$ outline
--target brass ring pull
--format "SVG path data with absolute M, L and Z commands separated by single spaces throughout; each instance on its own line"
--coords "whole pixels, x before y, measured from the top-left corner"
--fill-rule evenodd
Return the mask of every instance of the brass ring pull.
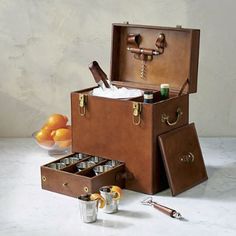
M 68 186 L 68 183 L 66 182 L 61 185 L 64 187 Z
M 46 178 L 46 176 L 42 176 L 42 180 L 44 183 L 47 179 Z
M 184 155 L 179 158 L 181 162 L 190 163 L 194 162 L 195 158 L 193 154 L 193 153 L 190 152 Z
M 166 122 L 167 125 L 172 126 L 176 125 L 179 121 L 181 116 L 182 114 L 183 116 L 183 111 L 182 113 L 181 108 L 178 107 L 176 112 L 177 116 L 176 120 L 173 122 L 172 123 L 169 119 L 169 115 L 167 115 L 164 113 L 162 114 L 161 121 L 162 123 Z
M 87 186 L 85 186 L 83 190 L 84 190 L 87 194 L 89 190 Z

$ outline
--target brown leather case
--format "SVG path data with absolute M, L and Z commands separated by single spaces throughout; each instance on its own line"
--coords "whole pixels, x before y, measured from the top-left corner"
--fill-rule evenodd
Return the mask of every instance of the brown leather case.
M 165 169 L 167 174 L 169 185 L 174 196 L 204 181 L 208 179 L 207 175 L 201 150 L 196 130 L 194 124 L 192 124 L 173 130 L 158 137 L 161 148 L 162 155 L 164 162 Z
M 157 101 L 151 104 L 144 103 L 142 97 L 127 100 L 98 97 L 91 95 L 93 88 L 77 91 L 71 93 L 72 141 L 72 151 L 76 153 L 80 152 L 113 160 L 118 160 L 124 163 L 117 172 L 113 171 L 96 177 L 83 176 L 73 173 L 73 169 L 61 170 L 52 170 L 45 166 L 41 167 L 42 175 L 46 177 L 46 181 L 41 180 L 43 188 L 72 196 L 84 193 L 84 186 L 86 190 L 95 191 L 101 186 L 109 184 L 116 184 L 129 189 L 150 194 L 158 192 L 168 187 L 168 183 L 160 149 L 166 154 L 165 165 L 169 165 L 166 147 L 169 133 L 178 128 L 188 126 L 189 118 L 189 93 L 197 92 L 197 80 L 200 30 L 194 29 L 175 28 L 122 24 L 113 24 L 112 31 L 111 74 L 110 79 L 113 85 L 154 91 Z M 172 169 L 169 169 L 168 176 L 174 195 L 191 185 L 188 181 L 182 188 L 180 181 L 176 184 L 171 177 Z M 170 98 L 162 101 L 160 99 L 160 83 L 170 83 Z M 182 128 L 171 142 L 168 148 L 177 148 L 174 140 L 188 146 L 185 139 L 180 139 Z M 159 145 L 158 138 L 161 134 L 163 145 Z M 191 168 L 191 165 L 186 165 L 186 168 Z M 193 183 L 198 182 L 193 178 Z M 180 168 L 183 163 L 179 162 Z M 199 143 L 193 141 L 194 145 Z M 178 162 L 175 167 L 178 168 Z
M 113 24 L 112 39 L 111 78 L 112 84 L 118 86 L 133 87 L 143 89 L 153 90 L 158 94 L 161 83 L 169 83 L 171 88 L 171 94 L 170 99 L 149 104 L 143 103 L 143 98 L 124 100 L 110 99 L 101 97 L 91 96 L 92 87 L 85 90 L 72 92 L 71 97 L 72 127 L 73 138 L 72 147 L 73 152 L 84 152 L 92 155 L 96 155 L 110 159 L 116 159 L 124 162 L 126 166 L 126 170 L 133 178 L 126 179 L 126 188 L 133 190 L 151 194 L 158 192 L 168 187 L 168 186 L 157 140 L 158 135 L 188 124 L 189 114 L 189 93 L 197 92 L 197 76 L 200 30 L 177 28 L 171 28 L 123 24 Z M 131 49 L 134 51 L 143 51 L 148 53 L 152 52 L 161 53 L 150 58 L 146 55 L 143 57 L 128 50 L 127 47 L 134 47 L 129 42 L 130 35 L 140 35 L 141 40 L 137 40 L 136 49 Z M 146 76 L 141 78 L 140 73 L 144 57 L 145 58 L 146 70 Z M 177 95 L 188 79 L 188 85 L 184 90 L 182 95 Z M 158 41 L 163 34 L 165 40 L 163 44 Z M 135 109 L 139 115 L 134 117 Z M 163 52 L 158 46 L 163 45 Z

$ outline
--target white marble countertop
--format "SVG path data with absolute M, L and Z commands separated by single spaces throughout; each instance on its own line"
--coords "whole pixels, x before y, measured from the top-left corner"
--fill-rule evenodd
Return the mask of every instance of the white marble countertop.
M 154 236 L 161 235 L 208 235 L 236 235 L 236 138 L 201 138 L 200 141 L 207 169 L 209 180 L 175 197 L 171 196 L 170 190 L 164 191 L 153 196 L 154 200 L 162 204 L 178 210 L 188 220 L 182 221 L 170 218 L 151 207 L 141 205 L 139 202 L 149 195 L 124 190 L 124 196 L 120 203 L 120 211 L 115 214 L 107 214 L 99 212 L 97 222 L 89 224 L 82 223 L 80 219 L 77 199 L 47 191 L 41 189 L 40 182 L 40 166 L 56 158 L 48 156 L 46 151 L 41 149 L 34 143 L 32 139 L 0 139 L 0 158 L 1 162 L 0 175 L 0 235 L 9 236 L 45 235 L 49 236 L 72 235 L 131 235 L 135 232 L 135 236 L 142 235 Z

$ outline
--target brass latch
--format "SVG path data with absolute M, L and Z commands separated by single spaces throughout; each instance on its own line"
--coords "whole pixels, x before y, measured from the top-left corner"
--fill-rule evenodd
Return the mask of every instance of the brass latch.
M 81 116 L 85 116 L 86 112 L 87 97 L 87 95 L 83 94 L 79 94 L 79 108 L 80 114 Z
M 133 102 L 133 124 L 135 125 L 139 125 L 141 121 L 141 112 L 142 108 L 141 103 L 135 102 Z

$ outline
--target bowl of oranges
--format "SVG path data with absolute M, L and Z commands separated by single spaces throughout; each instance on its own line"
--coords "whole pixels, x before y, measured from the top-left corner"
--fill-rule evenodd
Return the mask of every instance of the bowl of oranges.
M 72 137 L 71 132 L 71 126 L 67 125 L 68 119 L 65 115 L 57 114 L 52 114 L 48 119 L 41 129 L 33 133 L 32 135 L 37 144 L 42 148 L 48 150 L 49 155 L 60 155 L 65 154 L 69 152 L 71 148 Z

